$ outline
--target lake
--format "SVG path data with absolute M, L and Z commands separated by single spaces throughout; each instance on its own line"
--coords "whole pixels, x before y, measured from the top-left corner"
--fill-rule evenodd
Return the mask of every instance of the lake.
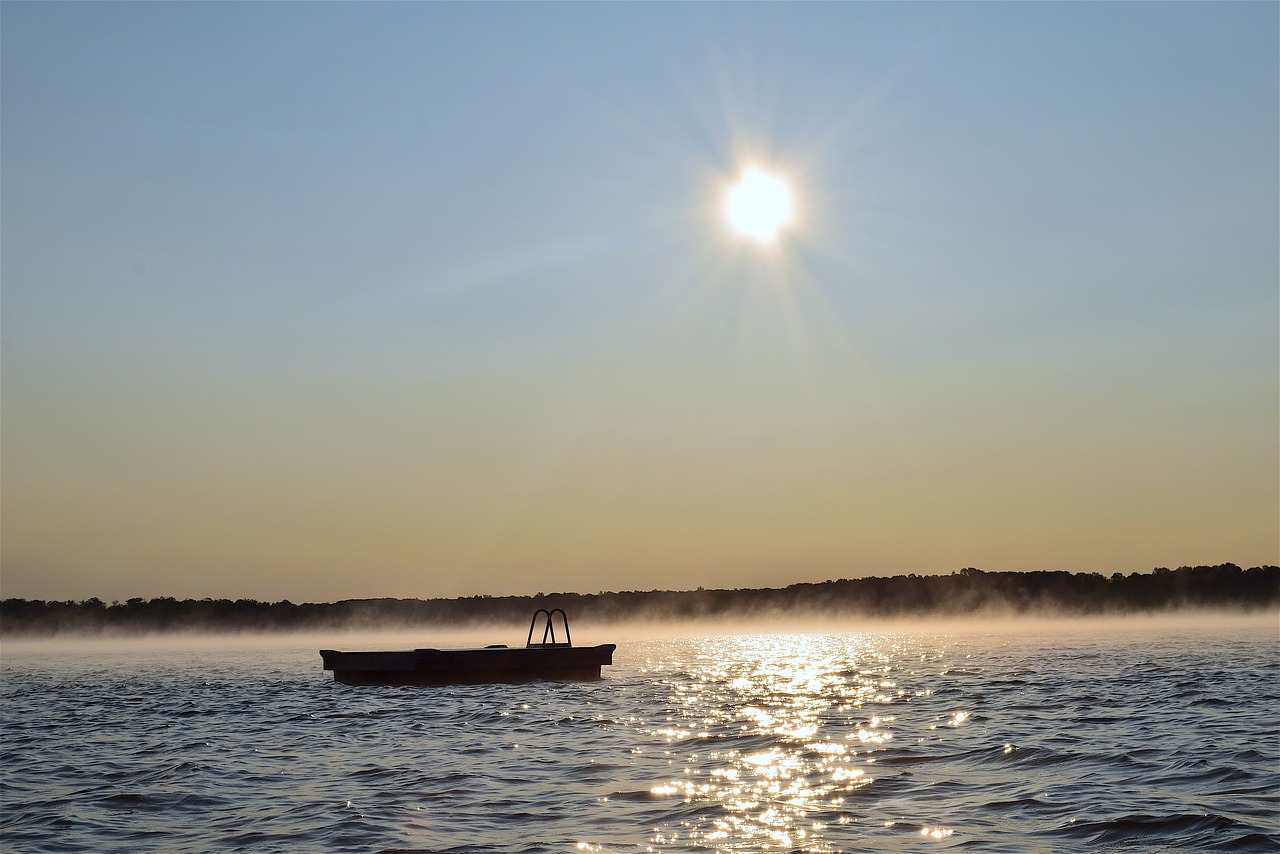
M 524 640 L 524 626 L 472 637 L 427 631 L 393 637 L 156 638 L 145 640 L 5 641 L 0 652 L 2 738 L 0 839 L 6 852 L 202 851 L 461 852 L 912 851 L 1280 851 L 1280 650 L 1276 614 L 1253 618 L 811 627 L 574 627 L 577 643 L 618 642 L 615 663 L 598 682 L 428 688 L 342 686 L 321 669 L 318 648 L 401 648 Z

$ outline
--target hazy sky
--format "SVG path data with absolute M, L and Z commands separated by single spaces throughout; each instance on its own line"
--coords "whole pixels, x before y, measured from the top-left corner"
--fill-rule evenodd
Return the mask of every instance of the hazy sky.
M 838 4 L 4 3 L 2 7 L 2 595 L 32 598 L 216 597 L 308 600 L 761 585 L 964 568 L 1119 572 L 1229 560 L 1247 566 L 1280 561 L 1280 118 L 1280 5 L 1273 3 Z M 723 223 L 722 197 L 748 165 L 769 167 L 792 182 L 798 221 L 770 248 L 734 236 Z

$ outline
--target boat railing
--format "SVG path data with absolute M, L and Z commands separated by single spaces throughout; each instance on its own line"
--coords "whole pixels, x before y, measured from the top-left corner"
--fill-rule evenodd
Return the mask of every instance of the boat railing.
M 556 608 L 551 610 L 539 609 L 534 612 L 531 622 L 526 647 L 567 647 L 572 646 L 567 617 L 563 609 Z M 541 643 L 534 643 L 533 638 L 540 616 L 545 618 Z M 560 617 L 564 636 L 564 642 L 557 641 L 556 632 L 553 618 L 557 613 Z

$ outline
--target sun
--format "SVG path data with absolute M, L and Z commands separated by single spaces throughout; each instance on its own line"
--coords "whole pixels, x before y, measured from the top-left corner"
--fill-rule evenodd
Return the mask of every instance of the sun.
M 749 169 L 729 191 L 725 200 L 725 211 L 729 224 L 737 233 L 763 243 L 771 243 L 792 218 L 794 207 L 790 190 L 786 182 L 777 176 L 758 169 Z

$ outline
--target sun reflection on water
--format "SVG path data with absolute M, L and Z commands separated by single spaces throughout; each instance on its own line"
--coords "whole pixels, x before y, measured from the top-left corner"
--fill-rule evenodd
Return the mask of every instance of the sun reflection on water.
M 682 764 L 675 777 L 655 782 L 649 792 L 655 798 L 679 798 L 694 807 L 675 826 L 658 832 L 654 839 L 706 845 L 719 850 L 774 850 L 835 851 L 828 831 L 869 818 L 860 802 L 877 782 L 875 759 L 894 748 L 896 717 L 891 707 L 911 700 L 895 669 L 913 657 L 904 654 L 909 638 L 869 635 L 789 635 L 711 639 L 694 673 L 672 673 L 651 662 L 651 673 L 661 674 L 669 690 L 668 715 L 647 727 L 648 734 L 671 746 L 672 764 Z M 954 828 L 916 824 L 922 839 L 941 840 L 953 835 Z M 951 728 L 963 724 L 971 713 L 956 710 L 946 722 Z

